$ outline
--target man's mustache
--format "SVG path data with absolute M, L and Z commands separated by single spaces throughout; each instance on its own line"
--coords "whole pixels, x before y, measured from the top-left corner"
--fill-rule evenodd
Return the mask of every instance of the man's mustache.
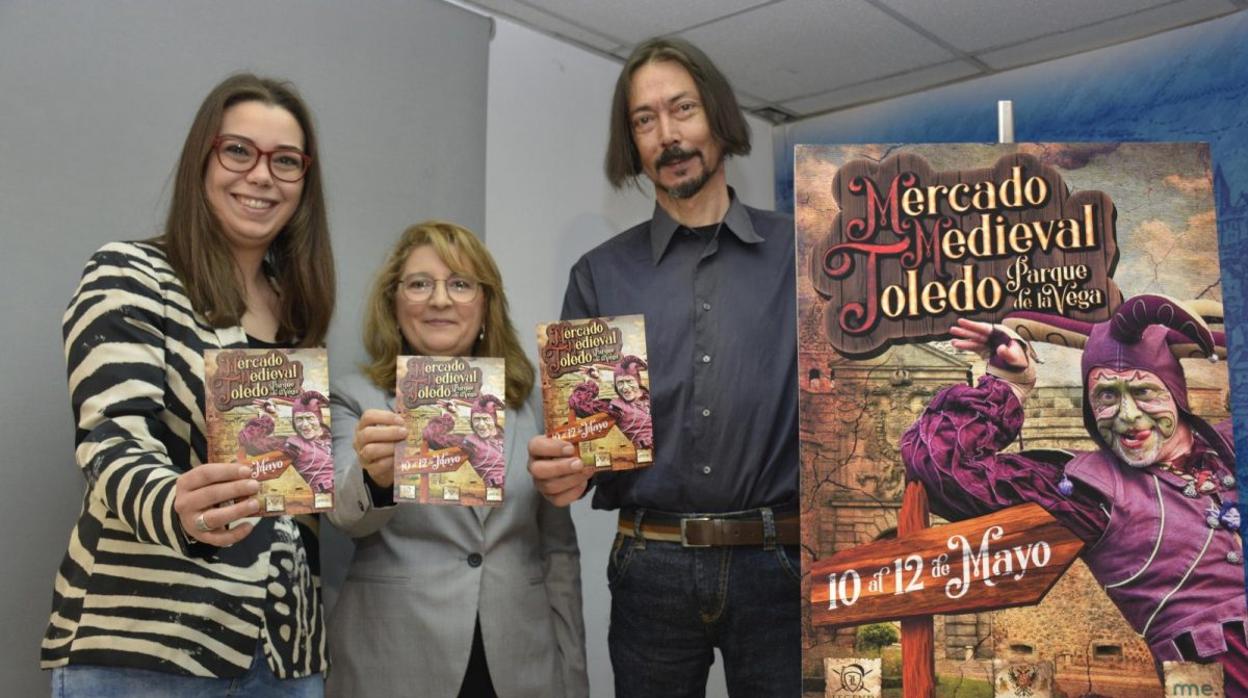
M 702 155 L 700 151 L 696 149 L 687 150 L 683 149 L 678 146 L 672 146 L 662 152 L 655 162 L 656 169 L 671 165 L 690 158 L 696 157 L 701 159 Z

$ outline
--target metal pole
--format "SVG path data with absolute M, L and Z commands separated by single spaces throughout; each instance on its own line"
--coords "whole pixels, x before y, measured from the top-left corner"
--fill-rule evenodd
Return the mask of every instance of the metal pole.
M 1015 143 L 1014 128 L 1013 107 L 1012 100 L 999 100 L 997 104 L 998 108 L 998 143 Z

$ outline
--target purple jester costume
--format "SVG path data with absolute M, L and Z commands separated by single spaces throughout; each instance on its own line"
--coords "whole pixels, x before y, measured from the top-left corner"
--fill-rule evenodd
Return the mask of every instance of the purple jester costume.
M 1218 661 L 1224 669 L 1226 696 L 1248 697 L 1248 645 L 1242 545 L 1236 500 L 1234 452 L 1228 423 L 1216 429 L 1190 411 L 1185 374 L 1172 349 L 1196 345 L 1208 356 L 1222 338 L 1211 333 L 1201 319 L 1164 296 L 1138 296 L 1123 303 L 1110 321 L 1095 325 L 1019 312 L 1005 321 L 1021 333 L 1036 336 L 1086 336 L 1082 361 L 1084 423 L 1099 449 L 1058 459 L 1003 452 L 1019 435 L 1024 419 L 1018 368 L 1001 365 L 993 349 L 1014 339 L 998 328 L 989 339 L 989 373 L 976 386 L 958 385 L 943 389 L 903 436 L 901 450 L 909 478 L 923 482 L 934 511 L 950 520 L 965 519 L 1027 502 L 1036 502 L 1087 543 L 1081 557 L 1131 626 L 1145 638 L 1156 661 Z M 1191 445 L 1171 459 L 1130 462 L 1106 440 L 1103 422 L 1098 425 L 1088 393 L 1091 376 L 1114 371 L 1159 378 L 1191 435 Z
M 483 394 L 471 405 L 470 418 L 473 432 L 465 436 L 453 433 L 454 419 L 451 414 L 445 413 L 429 420 L 422 433 L 422 437 L 431 448 L 438 449 L 457 447 L 463 450 L 477 475 L 481 477 L 486 487 L 493 488 L 502 487 L 505 479 L 504 430 L 498 422 L 497 411 L 505 408 L 504 403 L 496 396 Z
M 248 455 L 252 456 L 271 451 L 283 451 L 292 461 L 295 469 L 315 492 L 333 491 L 334 468 L 331 449 L 332 439 L 329 427 L 325 425 L 322 416 L 322 408 L 329 408 L 329 399 L 317 391 L 304 391 L 293 401 L 291 408 L 291 420 L 296 433 L 284 438 L 273 435 L 275 424 L 273 418 L 267 414 L 261 414 L 249 421 L 239 433 L 238 442 Z
M 577 386 L 568 398 L 569 406 L 581 419 L 597 413 L 606 413 L 611 417 L 624 435 L 639 449 L 653 448 L 653 425 L 649 390 L 640 386 L 640 370 L 647 367 L 645 361 L 633 355 L 625 355 L 614 368 L 613 378 L 618 396 L 609 401 L 598 398 L 599 390 L 596 382 L 586 381 Z

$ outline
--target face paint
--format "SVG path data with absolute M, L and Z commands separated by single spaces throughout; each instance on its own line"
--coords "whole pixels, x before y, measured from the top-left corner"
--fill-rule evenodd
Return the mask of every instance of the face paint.
M 1137 369 L 1119 370 L 1096 368 L 1089 375 L 1088 401 L 1100 436 L 1116 455 L 1130 466 L 1142 468 L 1157 463 L 1170 439 L 1174 437 L 1179 423 L 1177 407 L 1170 392 L 1154 373 Z
M 638 380 L 630 375 L 623 375 L 615 379 L 615 388 L 618 395 L 627 402 L 632 402 L 642 395 L 639 382 Z
M 322 428 L 318 415 L 312 412 L 298 412 L 293 415 L 293 422 L 295 429 L 301 437 L 307 440 L 312 440 L 320 436 Z
M 471 429 L 481 438 L 490 438 L 494 436 L 496 432 L 496 425 L 492 416 L 487 413 L 474 413 L 470 419 Z

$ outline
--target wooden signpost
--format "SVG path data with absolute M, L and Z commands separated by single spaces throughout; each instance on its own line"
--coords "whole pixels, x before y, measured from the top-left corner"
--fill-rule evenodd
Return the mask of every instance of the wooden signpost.
M 1039 603 L 1082 550 L 1083 542 L 1037 504 L 1024 504 L 978 518 L 932 528 L 921 528 L 926 515 L 926 499 L 919 484 L 911 482 L 906 491 L 902 520 L 910 519 L 897 538 L 845 550 L 812 564 L 811 613 L 814 625 L 837 626 L 903 619 L 903 687 L 906 698 L 928 698 L 934 689 L 931 617 L 935 614 L 963 614 Z
M 1026 504 L 974 519 L 950 524 L 843 551 L 812 564 L 812 620 L 818 625 L 852 625 L 887 619 L 976 612 L 1038 603 L 1083 548 L 1081 541 L 1036 504 Z
M 902 686 L 914 686 L 911 697 L 933 698 L 936 686 L 934 623 L 931 615 L 902 618 L 901 625 L 902 659 Z M 922 485 L 917 482 L 909 482 L 904 491 L 898 526 L 898 536 L 907 536 L 927 529 L 930 524 L 930 515 L 927 497 Z

